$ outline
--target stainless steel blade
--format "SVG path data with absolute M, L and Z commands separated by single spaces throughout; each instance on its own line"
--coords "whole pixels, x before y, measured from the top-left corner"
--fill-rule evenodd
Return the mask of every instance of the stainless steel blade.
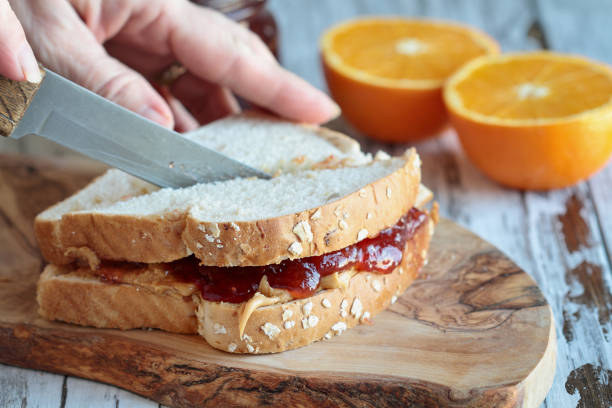
M 189 140 L 101 97 L 48 70 L 45 79 L 11 137 L 18 138 L 30 134 L 39 135 L 162 187 L 185 187 L 198 183 L 225 180 L 237 177 L 254 177 L 269 178 L 268 175 Z

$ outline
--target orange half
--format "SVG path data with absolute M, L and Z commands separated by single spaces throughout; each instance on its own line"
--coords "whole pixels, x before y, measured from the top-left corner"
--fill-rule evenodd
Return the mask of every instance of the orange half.
M 327 31 L 322 37 L 321 46 L 324 72 L 330 92 L 342 109 L 344 115 L 356 128 L 372 137 L 388 141 L 410 141 L 430 136 L 440 131 L 447 121 L 441 90 L 447 78 L 466 62 L 485 54 L 497 53 L 499 48 L 495 41 L 480 31 L 451 23 L 393 18 L 373 18 L 349 21 Z
M 547 189 L 568 186 L 588 177 L 604 165 L 612 153 L 612 70 L 608 66 L 575 56 L 546 52 L 481 57 L 467 64 L 450 79 L 445 87 L 444 98 L 453 125 L 467 154 L 482 171 L 499 182 L 509 186 L 527 189 Z

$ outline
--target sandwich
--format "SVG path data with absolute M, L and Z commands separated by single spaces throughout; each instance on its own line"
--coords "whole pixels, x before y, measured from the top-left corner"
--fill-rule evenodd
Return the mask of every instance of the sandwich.
M 269 180 L 239 179 L 197 185 L 181 189 L 161 189 L 113 168 L 70 197 L 36 216 L 35 231 L 42 254 L 48 263 L 38 281 L 37 296 L 40 316 L 79 325 L 121 329 L 152 328 L 171 332 L 200 334 L 212 347 L 232 353 L 275 353 L 304 346 L 313 342 L 332 338 L 358 324 L 367 323 L 405 291 L 426 261 L 428 247 L 437 218 L 436 205 L 429 211 L 424 208 L 433 196 L 420 182 L 420 159 L 413 148 L 398 158 L 379 153 L 374 157 L 361 152 L 358 144 L 348 137 L 323 128 L 303 126 L 250 113 L 221 120 L 185 136 L 276 176 Z

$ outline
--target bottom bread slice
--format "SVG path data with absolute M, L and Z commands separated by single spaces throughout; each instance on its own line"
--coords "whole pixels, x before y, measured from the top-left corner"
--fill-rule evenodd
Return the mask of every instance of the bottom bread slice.
M 42 273 L 37 286 L 37 299 L 40 315 L 49 320 L 58 320 L 79 325 L 103 328 L 131 329 L 138 328 L 154 328 L 177 333 L 197 333 L 196 306 L 192 299 L 193 289 L 183 285 L 154 278 L 147 281 L 141 280 L 131 283 L 115 284 L 104 281 L 84 267 L 76 269 L 69 266 L 47 265 Z
M 202 299 L 195 285 L 171 279 L 160 265 L 145 265 L 123 274 L 122 282 L 110 282 L 102 279 L 86 268 L 49 265 L 44 269 L 38 284 L 37 298 L 41 315 L 50 320 L 57 320 L 87 326 L 124 329 L 141 328 L 155 328 L 178 333 L 199 333 L 214 348 L 237 353 L 272 353 L 297 348 L 319 340 L 331 338 L 360 323 L 370 323 L 371 318 L 396 300 L 413 281 L 426 260 L 428 247 L 433 230 L 435 216 L 427 219 L 406 243 L 401 264 L 389 274 L 362 272 L 355 273 L 344 288 L 320 290 L 311 297 L 259 307 L 249 317 L 242 337 L 239 330 L 239 323 L 244 303 L 213 302 Z

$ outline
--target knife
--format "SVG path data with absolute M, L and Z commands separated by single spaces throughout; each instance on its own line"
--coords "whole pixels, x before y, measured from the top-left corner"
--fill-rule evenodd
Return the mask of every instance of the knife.
M 196 184 L 242 177 L 270 178 L 266 174 L 185 138 L 176 132 L 162 127 L 78 85 L 47 69 L 41 68 L 42 80 L 39 84 L 13 81 L 0 76 L 0 135 L 17 139 L 30 134 L 36 134 L 162 187 L 180 188 Z

